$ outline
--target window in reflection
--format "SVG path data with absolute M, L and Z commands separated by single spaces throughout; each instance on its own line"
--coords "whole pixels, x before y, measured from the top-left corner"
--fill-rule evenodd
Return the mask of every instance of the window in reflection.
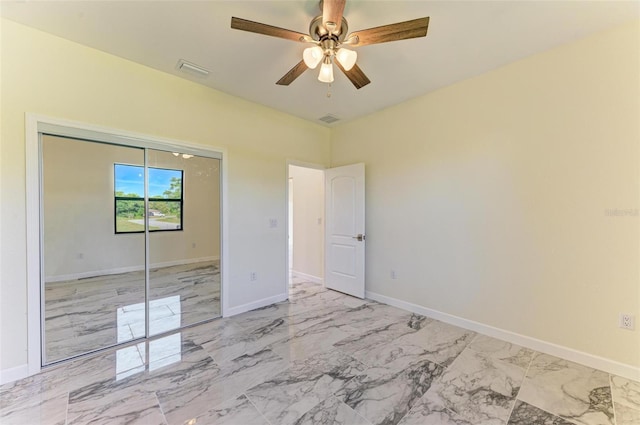
M 154 334 L 158 334 L 177 329 L 181 326 L 181 304 L 179 295 L 174 295 L 149 301 L 149 321 L 150 333 Z M 145 336 L 145 303 L 137 303 L 124 306 L 117 309 L 117 317 L 118 343 Z
M 183 170 L 154 168 L 150 167 L 148 171 L 149 177 L 149 203 L 148 214 L 150 231 L 182 230 L 183 204 Z M 124 164 L 114 164 L 114 170 L 115 230 L 116 234 L 144 232 L 145 228 L 144 177 L 144 167 Z
M 182 360 L 182 334 L 179 332 L 164 337 L 153 340 L 148 343 L 140 343 L 136 345 L 123 348 L 116 351 L 116 380 L 121 380 L 146 370 L 151 372 L 173 364 L 178 363 Z M 148 367 L 147 364 L 146 353 L 147 345 L 149 348 Z
M 144 343 L 139 344 L 119 349 L 116 352 L 116 380 L 120 380 L 145 371 L 145 362 L 144 355 L 139 350 L 141 345 L 144 352 Z
M 150 372 L 169 365 L 180 362 L 182 358 L 181 353 L 181 333 L 177 333 L 165 337 L 150 341 L 149 344 L 149 370 Z

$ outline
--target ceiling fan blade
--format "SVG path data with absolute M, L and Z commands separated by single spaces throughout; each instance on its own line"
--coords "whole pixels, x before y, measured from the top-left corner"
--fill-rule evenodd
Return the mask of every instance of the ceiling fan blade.
M 349 39 L 357 36 L 359 41 L 350 43 L 353 46 L 361 46 L 420 37 L 426 36 L 429 22 L 429 17 L 426 17 L 418 19 L 396 23 L 354 32 L 346 38 Z
M 334 63 L 347 77 L 353 84 L 357 89 L 359 89 L 365 86 L 371 82 L 369 79 L 358 66 L 356 63 L 348 72 L 343 67 L 338 61 L 334 61 Z
M 305 41 L 308 35 L 301 33 L 277 27 L 244 19 L 235 17 L 232 17 L 231 22 L 231 28 L 280 38 L 296 41 Z
M 325 28 L 338 35 L 340 30 L 346 0 L 323 0 L 323 19 L 322 21 Z
M 278 85 L 283 85 L 287 86 L 290 84 L 308 69 L 308 68 L 304 62 L 305 61 L 301 61 L 297 64 L 290 70 L 279 80 L 275 83 Z

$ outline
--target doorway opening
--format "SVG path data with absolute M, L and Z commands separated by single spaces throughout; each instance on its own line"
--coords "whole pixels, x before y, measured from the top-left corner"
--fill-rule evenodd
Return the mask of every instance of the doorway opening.
M 305 283 L 323 285 L 324 281 L 324 217 L 325 211 L 324 178 L 324 170 L 318 166 L 288 164 L 288 171 L 288 288 L 288 292 L 291 296 L 292 285 Z
M 347 165 L 326 169 L 312 165 L 289 163 L 287 167 L 288 217 L 288 253 L 287 258 L 289 281 L 286 290 L 290 299 L 320 286 L 347 294 L 361 299 L 365 296 L 365 165 L 361 163 Z

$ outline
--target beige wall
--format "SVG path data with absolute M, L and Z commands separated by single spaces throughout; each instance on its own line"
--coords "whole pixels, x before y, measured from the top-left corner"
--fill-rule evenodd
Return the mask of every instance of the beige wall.
M 229 302 L 232 307 L 284 293 L 286 244 L 286 159 L 328 164 L 330 131 L 325 128 L 92 49 L 2 19 L 1 24 L 1 63 L 0 226 L 1 241 L 0 262 L 0 370 L 17 367 L 27 363 L 25 193 L 25 113 L 29 112 L 166 138 L 226 148 L 228 161 L 229 265 Z M 276 218 L 281 225 L 274 230 L 268 227 L 268 218 Z M 258 281 L 250 282 L 250 271 L 258 272 Z
M 305 275 L 323 279 L 324 271 L 324 174 L 323 170 L 295 166 L 290 166 L 289 175 L 293 180 L 293 272 L 301 273 Z
M 618 314 L 625 311 L 640 317 L 639 234 L 640 58 L 640 31 L 636 22 L 526 59 L 336 128 L 332 135 L 332 167 L 364 160 L 367 172 L 367 290 L 460 317 L 632 365 L 640 367 L 640 333 L 618 329 Z M 609 216 L 607 209 L 634 209 L 635 216 Z M 398 280 L 390 280 L 390 269 L 397 270 Z

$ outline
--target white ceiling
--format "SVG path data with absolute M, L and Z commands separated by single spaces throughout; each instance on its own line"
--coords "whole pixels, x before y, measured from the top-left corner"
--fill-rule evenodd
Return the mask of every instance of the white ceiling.
M 331 97 L 327 97 L 327 85 L 317 81 L 317 70 L 308 70 L 289 86 L 278 86 L 274 83 L 300 60 L 306 44 L 230 29 L 231 16 L 235 16 L 306 33 L 311 19 L 319 13 L 318 0 L 255 1 L 94 1 L 2 1 L 0 13 L 6 18 L 213 88 L 261 104 L 316 122 L 325 114 L 334 114 L 343 122 L 390 106 L 584 36 L 640 17 L 640 1 L 375 1 L 349 0 L 344 11 L 351 31 L 427 16 L 431 18 L 427 37 L 368 46 L 358 48 L 358 64 L 373 82 L 358 91 L 336 68 L 336 78 L 331 88 Z M 180 58 L 212 70 L 208 79 L 193 77 L 175 69 Z

